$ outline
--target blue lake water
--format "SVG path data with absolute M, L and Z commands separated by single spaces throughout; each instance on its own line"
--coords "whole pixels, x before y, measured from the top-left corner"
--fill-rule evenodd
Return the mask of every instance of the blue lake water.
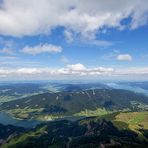
M 20 120 L 13 118 L 9 115 L 3 112 L 0 112 L 0 123 L 5 125 L 12 124 L 10 125 L 21 126 L 27 128 L 31 128 L 36 126 L 37 124 L 42 123 L 40 121 L 32 120 Z
M 3 112 L 0 112 L 0 123 L 4 125 L 10 125 L 19 126 L 27 128 L 32 128 L 36 126 L 36 125 L 41 123 L 45 123 L 44 121 L 30 120 L 21 120 L 11 117 L 10 115 Z M 85 117 L 76 117 L 71 116 L 67 117 L 61 118 L 54 120 L 55 121 L 65 120 L 74 121 L 84 118 Z M 53 122 L 51 121 L 46 121 L 46 123 L 49 122 Z
M 140 87 L 127 85 L 126 84 L 114 83 L 107 83 L 106 85 L 115 89 L 121 89 L 128 90 L 139 93 L 142 93 L 148 96 L 148 90 L 144 89 Z

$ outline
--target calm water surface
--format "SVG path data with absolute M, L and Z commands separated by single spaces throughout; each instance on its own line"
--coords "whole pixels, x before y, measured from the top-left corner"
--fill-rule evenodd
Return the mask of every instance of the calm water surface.
M 27 128 L 28 128 L 34 127 L 38 124 L 42 122 L 35 120 L 20 120 L 13 118 L 9 115 L 3 112 L 0 112 L 0 123 L 5 125 L 12 124 L 10 125 L 21 126 Z

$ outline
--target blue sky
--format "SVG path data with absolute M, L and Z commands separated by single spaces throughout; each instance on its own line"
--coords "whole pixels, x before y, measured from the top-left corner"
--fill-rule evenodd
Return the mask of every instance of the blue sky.
M 84 5 L 83 0 L 80 2 L 76 0 L 67 1 L 62 0 L 60 1 L 44 0 L 36 2 L 33 0 L 14 0 L 13 2 L 8 0 L 3 0 L 0 4 L 0 79 L 3 80 L 23 79 L 21 80 L 40 79 L 63 79 L 80 78 L 111 79 L 133 79 L 135 80 L 148 79 L 148 2 L 145 0 L 133 0 L 132 2 L 121 0 L 117 1 L 113 0 L 109 2 L 106 0 L 91 0 L 93 1 L 86 0 Z

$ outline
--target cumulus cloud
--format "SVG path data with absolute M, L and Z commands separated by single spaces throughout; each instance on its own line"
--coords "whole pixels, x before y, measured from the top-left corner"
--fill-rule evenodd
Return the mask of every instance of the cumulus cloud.
M 88 69 L 82 64 L 78 63 L 78 64 L 69 65 L 67 66 L 68 70 L 75 71 L 86 71 Z
M 141 76 L 145 76 L 146 79 L 148 75 L 148 67 L 135 67 L 121 68 L 117 68 L 115 69 L 110 67 L 106 68 L 107 67 L 101 67 L 89 68 L 83 65 L 84 64 L 77 63 L 79 64 L 67 65 L 66 67 L 53 69 L 53 68 L 46 67 L 44 68 L 38 68 L 34 67 L 30 68 L 13 68 L 15 69 L 9 68 L 0 68 L 0 78 L 12 79 L 17 78 L 24 79 L 22 78 L 29 79 L 43 79 L 60 78 L 64 78 L 66 75 L 66 79 L 67 78 L 71 77 L 72 79 L 75 78 L 84 78 L 85 76 L 88 78 L 95 78 L 99 77 L 99 78 L 103 77 L 106 79 L 110 77 L 115 78 L 123 78 L 127 76 L 131 78 L 138 76 L 138 77 Z M 145 77 L 141 77 L 143 78 Z
M 121 54 L 117 56 L 117 60 L 122 61 L 132 61 L 132 56 L 128 54 Z
M 77 64 L 68 65 L 65 67 L 57 69 L 45 68 L 22 68 L 14 69 L 6 68 L 8 69 L 4 68 L 0 68 L 0 77 L 5 75 L 6 76 L 11 76 L 15 75 L 16 76 L 21 75 L 22 77 L 27 75 L 28 76 L 35 76 L 39 75 L 44 76 L 42 75 L 51 76 L 55 76 L 70 75 L 70 76 L 72 75 L 77 76 L 86 75 L 90 76 L 88 75 L 95 75 L 108 74 L 114 71 L 112 68 L 105 68 L 101 67 L 93 68 L 88 68 L 86 67 L 82 64 L 79 63 Z
M 122 24 L 122 20 L 129 17 L 132 19 L 127 26 L 133 29 L 138 27 L 147 23 L 148 15 L 147 16 L 148 10 L 148 1 L 146 0 L 108 0 L 65 0 L 23 0 L 3 0 L 0 4 L 0 34 L 2 35 L 21 36 L 43 34 L 49 32 L 53 29 L 59 26 L 65 27 L 67 30 L 71 30 L 77 33 L 87 37 L 93 36 L 97 30 L 101 31 L 103 27 L 109 28 L 113 27 L 114 28 L 118 28 L 122 29 L 127 27 Z M 70 34 L 66 34 L 69 36 L 70 38 Z
M 41 73 L 41 70 L 36 68 L 19 68 L 21 69 L 17 69 L 16 73 L 21 74 L 36 74 Z
M 62 47 L 60 46 L 58 46 L 50 44 L 41 44 L 37 45 L 32 47 L 33 46 L 27 46 L 22 49 L 21 52 L 28 54 L 34 55 L 44 53 L 58 53 L 62 52 Z

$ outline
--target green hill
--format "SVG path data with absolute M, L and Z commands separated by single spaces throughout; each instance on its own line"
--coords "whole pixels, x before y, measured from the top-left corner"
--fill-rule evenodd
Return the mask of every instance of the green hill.
M 35 148 L 86 148 L 94 148 L 103 147 L 112 148 L 110 147 L 119 148 L 117 147 L 126 148 L 145 148 L 148 144 L 146 136 L 147 136 L 147 129 L 143 129 L 142 134 L 144 138 L 139 138 L 139 133 L 127 127 L 129 126 L 126 119 L 125 123 L 124 121 L 124 115 L 115 113 L 117 114 L 112 114 L 105 116 L 101 117 L 105 119 L 103 119 L 96 117 L 87 118 L 85 119 L 74 122 L 64 120 L 62 121 L 56 121 L 43 124 L 37 126 L 36 128 L 24 133 L 19 135 L 19 136 L 14 137 L 1 146 L 3 148 L 26 148 L 30 147 Z M 127 113 L 130 117 L 131 119 L 132 115 L 136 114 L 138 113 Z M 142 125 L 143 119 L 139 121 Z M 145 117 L 144 117 L 146 121 L 147 114 Z M 123 119 L 120 120 L 121 116 Z
M 147 110 L 148 101 L 148 97 L 142 94 L 136 93 L 130 91 L 117 89 L 94 89 L 96 90 L 91 89 L 91 90 L 80 91 L 76 92 L 66 92 L 50 93 L 46 93 L 35 95 L 21 99 L 4 103 L 0 106 L 0 110 L 6 111 L 14 115 L 15 117 L 20 118 L 41 118 L 44 116 L 58 117 L 67 116 L 80 115 L 85 116 L 85 111 L 86 113 L 86 117 L 88 112 L 92 116 L 97 115 L 100 113 L 101 115 L 107 113 L 124 110 Z M 99 110 L 97 109 L 101 109 L 101 111 Z

